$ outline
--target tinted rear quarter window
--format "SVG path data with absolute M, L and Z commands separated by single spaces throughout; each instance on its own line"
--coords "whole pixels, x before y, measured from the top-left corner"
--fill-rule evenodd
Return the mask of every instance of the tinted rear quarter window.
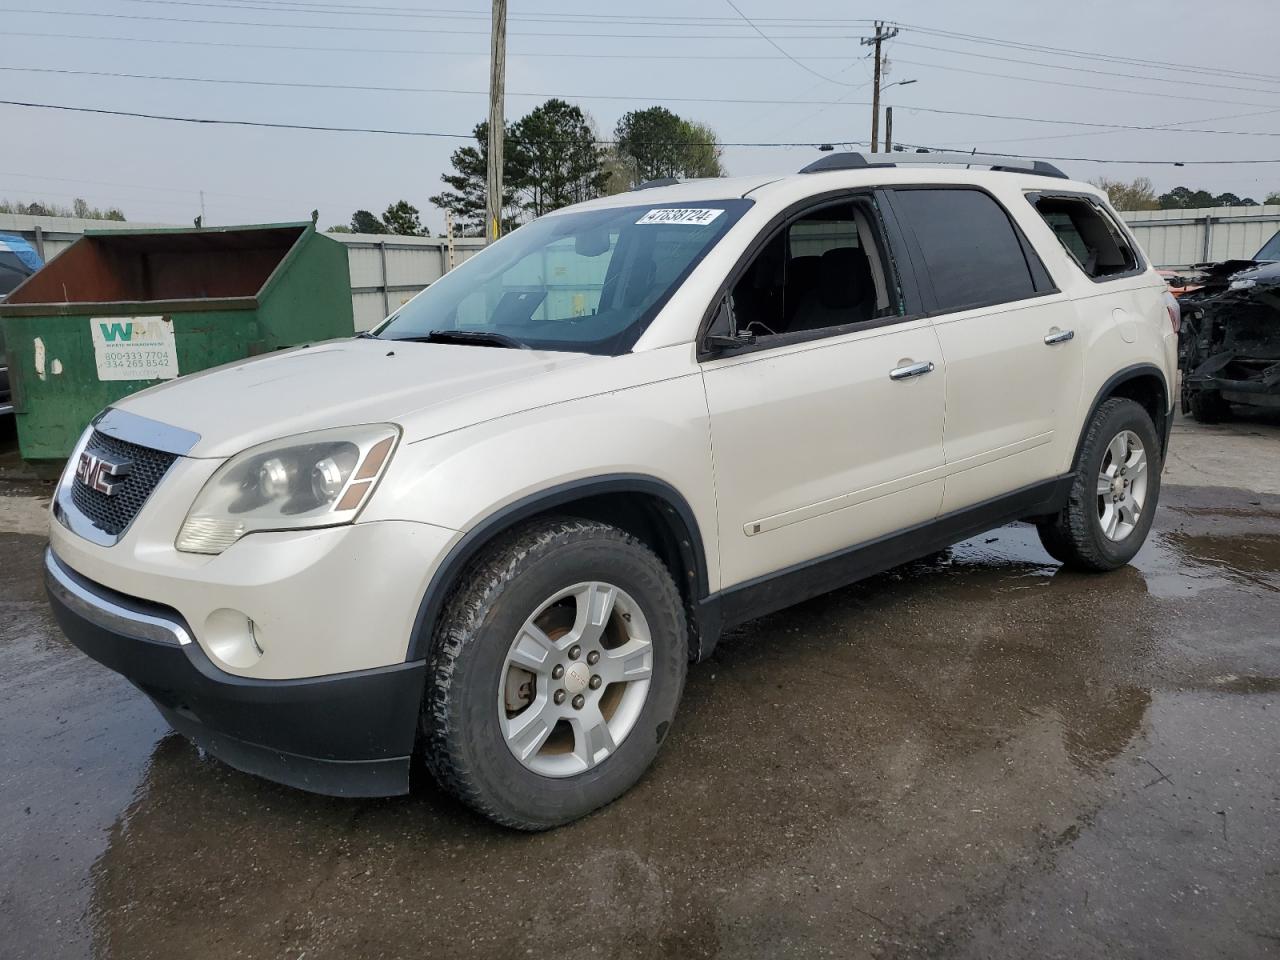
M 893 205 L 909 235 L 913 236 L 924 261 L 925 282 L 932 285 L 938 311 L 954 311 L 1029 298 L 1038 294 L 1021 242 L 1005 210 L 989 195 L 977 189 L 927 189 L 894 190 Z

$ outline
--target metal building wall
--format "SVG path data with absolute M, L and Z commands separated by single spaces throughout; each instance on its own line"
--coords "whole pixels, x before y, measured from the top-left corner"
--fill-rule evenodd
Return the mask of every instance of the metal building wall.
M 446 272 L 448 257 L 447 242 L 442 238 L 392 236 L 373 234 L 338 234 L 328 234 L 347 245 L 355 325 L 357 331 L 369 329 Z M 454 267 L 484 248 L 483 238 L 454 239 Z
M 1200 208 L 1181 210 L 1121 211 L 1122 216 L 1153 263 L 1161 267 L 1184 267 L 1191 264 L 1232 259 L 1249 259 L 1280 227 L 1280 204 L 1267 206 Z

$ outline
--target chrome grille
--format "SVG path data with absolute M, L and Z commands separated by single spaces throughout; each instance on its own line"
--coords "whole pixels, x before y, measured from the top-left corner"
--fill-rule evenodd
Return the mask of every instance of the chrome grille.
M 177 457 L 173 454 L 141 446 L 95 431 L 84 451 L 117 462 L 127 461 L 130 465 L 129 472 L 114 487 L 110 496 L 87 486 L 77 478 L 71 484 L 70 495 L 72 503 L 94 526 L 111 536 L 119 536 L 130 524 Z

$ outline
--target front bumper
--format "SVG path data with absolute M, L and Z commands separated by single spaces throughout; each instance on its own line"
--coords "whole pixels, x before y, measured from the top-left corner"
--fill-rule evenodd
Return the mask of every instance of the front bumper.
M 87 655 L 127 678 L 151 698 L 170 725 L 213 755 L 240 770 L 311 792 L 340 796 L 381 796 L 406 793 L 426 666 L 421 660 L 361 671 L 295 680 L 260 680 L 233 675 L 218 669 L 196 642 L 182 617 L 170 608 L 122 595 L 79 576 L 47 549 L 45 557 L 46 585 L 55 617 L 68 639 Z
M 1261 359 L 1225 352 L 1211 358 L 1184 377 L 1184 392 L 1200 391 L 1217 392 L 1230 402 L 1267 407 L 1280 407 L 1280 360 L 1274 359 L 1274 355 Z

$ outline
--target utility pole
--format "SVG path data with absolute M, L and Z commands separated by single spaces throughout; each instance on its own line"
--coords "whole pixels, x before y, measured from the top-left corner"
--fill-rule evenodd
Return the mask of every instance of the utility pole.
M 505 51 L 507 8 L 507 0 L 493 0 L 491 34 L 491 58 L 490 103 L 488 130 L 486 237 L 487 243 L 497 240 L 501 233 L 502 221 L 504 122 L 503 106 L 505 81 Z
M 885 152 L 888 153 L 892 152 L 893 146 L 893 106 L 887 106 L 885 110 L 886 123 L 885 138 Z
M 860 39 L 861 45 L 874 47 L 874 59 L 873 104 L 871 130 L 871 152 L 877 152 L 879 140 L 879 122 L 882 67 L 882 43 L 896 36 L 899 32 L 897 27 L 888 28 L 883 21 L 877 20 L 875 24 L 875 36 Z
M 446 272 L 453 270 L 456 267 L 453 222 L 452 210 L 446 210 L 446 241 L 447 249 Z

